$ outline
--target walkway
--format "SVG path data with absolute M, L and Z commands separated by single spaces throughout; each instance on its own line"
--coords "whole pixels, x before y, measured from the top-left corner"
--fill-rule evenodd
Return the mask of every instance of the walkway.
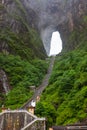
M 40 96 L 45 88 L 46 88 L 49 82 L 50 75 L 51 75 L 54 63 L 55 59 L 55 57 L 54 55 L 51 59 L 50 63 L 47 74 L 45 76 L 43 80 L 41 85 L 36 89 L 34 94 L 32 98 L 27 101 L 27 102 L 20 108 L 25 109 L 29 106 L 30 106 L 32 100 L 36 102 L 37 96 Z

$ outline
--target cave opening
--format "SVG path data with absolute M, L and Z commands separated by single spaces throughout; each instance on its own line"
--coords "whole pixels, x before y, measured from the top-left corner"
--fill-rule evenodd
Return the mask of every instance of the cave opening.
M 62 40 L 60 36 L 60 33 L 57 31 L 52 33 L 51 43 L 50 52 L 49 56 L 53 56 L 54 54 L 54 56 L 58 54 L 62 51 Z

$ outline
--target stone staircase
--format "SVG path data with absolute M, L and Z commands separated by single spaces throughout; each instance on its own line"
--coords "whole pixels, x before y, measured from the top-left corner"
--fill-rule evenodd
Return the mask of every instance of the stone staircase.
M 52 57 L 51 58 L 50 63 L 47 74 L 45 76 L 40 86 L 36 89 L 34 94 L 31 99 L 30 99 L 20 108 L 22 109 L 26 109 L 30 106 L 32 101 L 36 101 L 35 102 L 37 101 L 37 97 L 41 97 L 40 96 L 44 90 L 47 86 L 49 82 L 49 79 L 51 75 L 54 63 L 55 59 L 55 56 L 54 56 Z

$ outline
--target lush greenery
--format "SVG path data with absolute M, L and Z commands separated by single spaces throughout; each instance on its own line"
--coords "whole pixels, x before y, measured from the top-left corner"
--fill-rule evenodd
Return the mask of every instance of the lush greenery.
M 43 48 L 42 43 L 38 35 L 35 30 L 31 29 L 30 30 L 32 33 L 32 37 L 31 34 L 29 32 L 25 32 L 21 33 L 18 34 L 14 32 L 8 28 L 6 28 L 2 30 L 1 29 L 0 34 L 1 46 L 3 46 L 5 47 L 2 47 L 2 51 L 4 54 L 9 52 L 14 55 L 19 55 L 23 58 L 28 59 L 26 60 L 31 60 L 33 57 L 33 59 L 38 57 L 42 59 L 46 58 L 45 57 L 45 53 L 43 53 L 44 51 L 43 52 L 44 48 L 42 51 L 39 49 Z
M 2 16 L 0 30 L 0 69 L 2 69 L 6 72 L 11 90 L 6 97 L 4 94 L 0 93 L 0 107 L 2 104 L 6 104 L 4 105 L 13 109 L 20 107 L 25 102 L 31 97 L 33 93 L 28 86 L 35 85 L 37 88 L 41 82 L 43 78 L 46 73 L 48 65 L 47 64 L 44 59 L 46 58 L 46 56 L 42 42 L 39 35 L 38 34 L 34 27 L 29 26 L 29 22 L 27 18 L 27 12 L 20 1 L 21 0 L 16 0 L 12 2 L 14 2 L 14 6 L 12 10 L 6 10 L 6 6 L 5 9 L 3 5 L 0 6 L 0 7 L 2 11 Z M 30 21 L 31 19 L 31 15 L 29 19 Z M 11 4 L 13 3 L 8 3 Z
M 13 109 L 18 108 L 24 103 L 32 96 L 33 92 L 31 91 L 29 86 L 34 85 L 37 87 L 41 82 L 47 70 L 47 66 L 46 62 L 39 59 L 38 58 L 44 59 L 45 55 L 43 47 L 40 39 L 36 31 L 35 32 L 35 27 L 31 28 L 28 23 L 26 15 L 27 15 L 27 13 L 20 1 L 21 0 L 15 0 L 15 9 L 11 10 L 14 12 L 7 12 L 9 13 L 4 16 L 8 17 L 8 23 L 5 23 L 4 27 L 0 29 L 0 51 L 2 52 L 0 55 L 0 69 L 3 69 L 6 73 L 8 77 L 9 84 L 12 90 L 5 97 L 1 92 L 0 95 L 0 107 L 3 103 L 7 107 L 9 107 Z M 48 125 L 64 125 L 81 121 L 87 117 L 87 16 L 84 16 L 82 23 L 82 24 L 75 28 L 67 42 L 69 42 L 68 46 L 74 48 L 75 50 L 71 52 L 67 53 L 63 53 L 62 56 L 58 56 L 56 59 L 54 69 L 47 88 L 44 92 L 39 103 L 37 103 L 36 111 L 35 111 L 38 116 L 43 116 L 47 117 Z M 13 26 L 10 24 L 13 20 Z M 3 11 L 3 9 L 5 7 L 1 7 Z M 9 21 L 12 20 L 11 22 Z M 74 45 L 71 44 L 73 43 Z
M 87 117 L 87 52 L 81 51 L 74 51 L 67 54 L 64 54 L 64 56 L 60 56 L 57 58 L 55 66 L 51 77 L 50 80 L 49 86 L 48 86 L 41 99 L 41 102 L 38 103 L 36 109 L 36 114 L 43 116 L 46 116 L 50 125 L 56 123 L 57 125 L 74 123 L 80 121 L 85 118 Z
M 75 50 L 65 53 L 64 52 L 56 58 L 55 64 L 52 75 L 50 79 L 49 84 L 43 94 L 39 103 L 37 103 L 36 112 L 37 115 L 40 116 L 44 116 L 47 118 L 48 124 L 49 126 L 56 125 L 61 125 L 72 124 L 81 121 L 86 118 L 87 118 L 87 39 L 86 32 L 87 34 L 87 30 L 85 27 L 85 30 L 78 30 L 77 32 L 77 29 L 73 31 L 69 40 L 69 42 L 77 42 L 77 46 L 75 46 Z M 79 41 L 79 45 L 78 43 Z
M 3 69 L 6 73 L 8 77 L 8 81 L 10 81 L 10 88 L 12 89 L 5 98 L 5 104 L 4 101 L 1 101 L 0 103 L 1 103 L 0 105 L 4 103 L 7 107 L 9 107 L 13 109 L 18 107 L 20 106 L 27 100 L 31 97 L 33 93 L 30 89 L 30 86 L 35 85 L 37 87 L 39 86 L 45 74 L 46 74 L 48 65 L 47 64 L 44 60 L 37 59 L 30 61 L 33 63 L 30 63 L 27 61 L 20 58 L 20 56 L 6 55 L 0 54 L 0 65 L 1 69 Z M 3 96 L 4 95 L 0 96 L 3 97 Z

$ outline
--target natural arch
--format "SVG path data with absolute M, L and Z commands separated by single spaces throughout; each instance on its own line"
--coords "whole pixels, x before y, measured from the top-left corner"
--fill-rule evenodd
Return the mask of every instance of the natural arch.
M 84 19 L 83 19 L 87 14 L 87 9 L 86 4 L 87 6 L 87 0 L 66 0 L 38 0 L 40 1 L 32 0 L 28 0 L 23 1 L 23 4 L 26 10 L 27 10 L 27 14 L 29 18 L 28 20 L 33 23 L 34 27 L 38 30 L 39 33 L 45 49 L 48 56 L 50 52 L 50 42 L 52 35 L 53 32 L 57 30 L 60 32 L 63 44 L 63 51 L 65 52 L 71 50 L 75 48 L 75 46 L 79 44 L 79 42 L 75 40 L 71 41 L 70 38 L 71 37 L 73 32 L 75 33 L 74 29 L 75 30 L 84 29 Z M 32 14 L 31 12 L 33 12 L 33 16 Z M 29 10 L 31 9 L 32 11 Z
M 20 0 L 21 4 L 22 4 L 23 10 L 20 9 L 17 3 L 17 6 L 14 1 L 11 0 L 11 2 L 2 2 L 2 4 L 5 4 L 8 14 L 13 15 L 16 11 L 17 9 L 17 14 L 23 17 L 24 17 L 24 22 L 26 18 L 27 24 L 25 25 L 29 24 L 29 26 L 30 26 L 37 30 L 37 33 L 39 33 L 45 49 L 48 56 L 50 52 L 50 43 L 51 37 L 53 32 L 57 30 L 60 32 L 63 43 L 63 50 L 66 51 L 73 49 L 79 44 L 79 43 L 78 39 L 76 42 L 77 36 L 76 39 L 72 41 L 71 38 L 75 33 L 75 31 L 82 32 L 82 28 L 83 30 L 85 28 L 87 23 L 85 20 L 86 20 L 87 12 L 87 0 L 36 0 Z M 12 29 L 14 30 L 17 30 L 18 33 L 20 29 L 21 28 L 19 22 L 17 25 L 17 21 L 13 18 L 12 20 L 10 17 L 7 18 L 6 14 L 2 13 L 6 16 L 2 17 L 6 19 L 2 22 L 2 26 L 3 28 L 3 23 L 7 26 L 9 22 L 9 25 L 13 25 Z M 16 29 L 14 27 L 15 24 Z M 14 7 L 13 9 L 11 8 Z M 26 14 L 25 16 L 23 15 Z

